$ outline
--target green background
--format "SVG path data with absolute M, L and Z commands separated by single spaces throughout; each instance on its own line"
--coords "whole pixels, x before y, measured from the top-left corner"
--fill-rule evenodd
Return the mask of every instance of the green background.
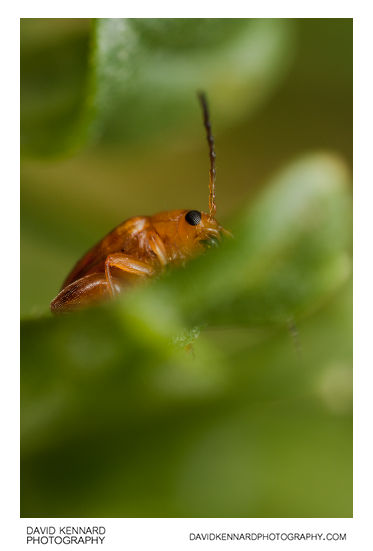
M 352 517 L 352 352 L 351 225 L 352 105 L 352 20 L 313 19 L 303 20 L 131 20 L 23 19 L 21 25 L 21 515 L 28 517 L 118 517 L 122 516 L 203 517 Z M 208 151 L 195 90 L 204 89 L 208 94 L 217 153 L 217 219 L 234 232 L 234 240 L 152 283 L 102 307 L 56 318 L 49 315 L 49 305 L 74 262 L 110 229 L 128 217 L 177 208 L 208 209 Z

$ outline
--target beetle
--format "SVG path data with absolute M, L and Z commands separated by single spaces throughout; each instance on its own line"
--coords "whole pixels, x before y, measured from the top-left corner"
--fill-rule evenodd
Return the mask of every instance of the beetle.
M 64 312 L 88 305 L 119 294 L 126 287 L 159 274 L 169 265 L 183 264 L 189 259 L 201 253 L 207 248 L 218 244 L 223 235 L 232 235 L 215 220 L 216 209 L 215 182 L 216 178 L 214 138 L 212 134 L 207 100 L 204 92 L 199 92 L 198 97 L 202 108 L 203 120 L 208 141 L 210 165 L 209 172 L 209 213 L 194 210 L 182 209 L 162 212 L 151 216 L 135 216 L 126 220 L 109 233 L 83 256 L 76 264 L 66 278 L 59 293 L 51 303 L 51 311 L 55 313 Z

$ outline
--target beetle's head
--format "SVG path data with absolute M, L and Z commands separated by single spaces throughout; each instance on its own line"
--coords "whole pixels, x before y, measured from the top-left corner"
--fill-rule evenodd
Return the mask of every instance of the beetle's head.
M 223 235 L 232 235 L 226 230 L 208 213 L 195 210 L 184 210 L 179 219 L 179 232 L 183 237 L 184 243 L 189 245 L 192 251 L 196 251 L 202 248 L 207 248 L 216 247 Z

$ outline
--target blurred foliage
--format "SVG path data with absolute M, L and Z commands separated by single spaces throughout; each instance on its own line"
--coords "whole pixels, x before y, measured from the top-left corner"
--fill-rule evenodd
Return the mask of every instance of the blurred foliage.
M 84 127 L 88 120 L 85 106 L 88 89 L 88 72 L 89 40 L 85 20 L 59 20 L 58 25 L 51 20 L 21 19 L 21 154 L 34 154 L 49 155 L 56 152 L 72 149 L 87 135 Z
M 192 517 L 340 517 L 352 515 L 351 324 L 351 209 L 349 164 L 351 157 L 351 20 L 135 20 L 23 20 L 21 30 L 22 112 L 22 310 L 26 317 L 21 325 L 22 516 L 59 517 L 181 516 Z M 218 219 L 234 212 L 226 226 L 235 233 L 221 247 L 108 304 L 52 319 L 47 305 L 76 258 L 118 221 L 129 216 L 171 208 L 196 208 L 207 203 L 207 151 L 194 90 L 204 87 L 210 96 L 218 154 Z M 69 153 L 89 143 L 79 155 L 59 160 L 50 156 Z M 269 177 L 271 170 L 287 159 L 288 166 Z M 306 152 L 314 148 L 338 151 Z M 289 153 L 299 158 L 288 163 Z
M 230 122 L 258 105 L 277 81 L 289 64 L 289 53 L 292 42 L 291 24 L 285 20 L 238 20 L 102 19 L 94 23 L 91 55 L 89 49 L 88 20 L 76 20 L 72 26 L 50 19 L 50 25 L 57 30 L 56 36 L 48 32 L 41 42 L 35 39 L 42 24 L 22 19 L 21 63 L 22 83 L 21 141 L 23 154 L 48 155 L 74 149 L 88 137 L 109 141 L 125 139 L 130 142 L 136 140 L 141 142 L 170 127 L 177 129 L 189 119 L 192 128 L 197 119 L 192 98 L 198 88 L 213 92 L 217 119 Z
M 185 133 L 189 124 L 192 128 L 200 123 L 199 113 L 195 108 L 195 91 L 202 89 L 214 96 L 214 118 L 217 123 L 231 124 L 262 102 L 289 64 L 292 41 L 291 23 L 285 20 L 224 20 L 214 19 L 144 20 L 104 19 L 97 22 L 96 29 L 96 118 L 95 125 L 104 139 L 148 140 L 155 134 L 170 128 L 179 129 L 183 123 Z

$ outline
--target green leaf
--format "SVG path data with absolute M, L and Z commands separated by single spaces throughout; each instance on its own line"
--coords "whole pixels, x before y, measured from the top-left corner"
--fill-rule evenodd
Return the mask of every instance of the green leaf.
M 49 156 L 74 152 L 88 142 L 124 141 L 130 143 L 164 137 L 168 133 L 193 128 L 195 121 L 200 118 L 195 99 L 196 91 L 202 88 L 214 94 L 214 114 L 217 124 L 229 125 L 238 120 L 261 104 L 280 80 L 292 58 L 293 31 L 291 23 L 285 20 L 153 19 L 97 19 L 93 25 L 90 20 L 38 19 L 23 19 L 21 23 L 21 149 L 24 156 Z
M 96 26 L 95 70 L 96 80 L 96 131 L 107 140 L 123 139 L 131 141 L 147 138 L 187 126 L 194 127 L 200 115 L 195 98 L 197 91 L 202 89 L 214 95 L 214 119 L 217 123 L 228 124 L 237 121 L 260 105 L 287 69 L 292 58 L 293 33 L 291 22 L 284 20 L 235 19 L 229 20 L 203 19 L 98 19 Z

